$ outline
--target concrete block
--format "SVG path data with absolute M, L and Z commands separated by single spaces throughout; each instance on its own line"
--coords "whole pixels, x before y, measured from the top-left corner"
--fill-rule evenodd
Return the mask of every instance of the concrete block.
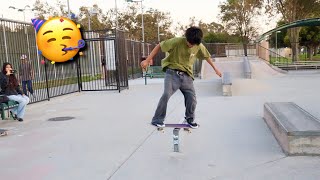
M 309 113 L 294 103 L 292 102 L 274 102 L 270 103 L 264 103 L 264 119 L 267 124 L 280 145 L 283 151 L 288 155 L 320 155 L 320 121 Z

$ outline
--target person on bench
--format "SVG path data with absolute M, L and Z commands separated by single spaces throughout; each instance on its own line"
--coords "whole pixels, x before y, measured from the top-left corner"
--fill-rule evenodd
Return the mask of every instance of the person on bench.
M 0 93 L 5 95 L 11 100 L 15 101 L 19 103 L 18 107 L 14 108 L 10 112 L 14 119 L 19 121 L 23 121 L 23 119 L 25 112 L 26 105 L 29 103 L 29 99 L 21 90 L 19 84 L 15 75 L 15 70 L 12 69 L 12 65 L 10 63 L 6 62 L 3 65 L 2 71 L 0 74 L 0 81 L 1 91 Z

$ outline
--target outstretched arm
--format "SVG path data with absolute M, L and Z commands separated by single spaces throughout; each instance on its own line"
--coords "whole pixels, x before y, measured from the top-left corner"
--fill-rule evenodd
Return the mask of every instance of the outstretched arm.
M 210 57 L 205 60 L 212 66 L 212 67 L 218 76 L 221 77 L 222 75 L 220 71 L 218 69 L 214 64 L 211 58 Z
M 142 69 L 146 69 L 149 65 L 151 61 L 157 54 L 160 50 L 161 48 L 159 43 L 152 51 L 146 59 L 147 60 L 142 61 L 140 64 L 142 68 Z

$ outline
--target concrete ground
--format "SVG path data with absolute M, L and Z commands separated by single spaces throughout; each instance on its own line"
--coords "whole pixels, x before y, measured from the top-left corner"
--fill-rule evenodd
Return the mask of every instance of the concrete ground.
M 104 180 L 108 179 L 113 180 L 174 180 L 259 179 L 301 179 L 315 180 L 320 178 L 320 157 L 306 157 L 302 156 L 286 157 L 262 118 L 263 114 L 263 106 L 264 102 L 285 101 L 293 101 L 316 117 L 320 119 L 319 104 L 320 100 L 319 91 L 320 71 L 298 71 L 283 75 L 259 76 L 255 79 L 248 79 L 234 78 L 233 97 L 222 97 L 221 80 L 215 76 L 195 80 L 197 99 L 196 119 L 201 126 L 190 134 L 181 131 L 181 152 L 177 153 L 173 152 L 172 137 L 172 129 L 165 129 L 164 133 L 159 132 L 149 124 L 163 89 L 163 79 L 156 79 L 148 80 L 148 85 L 144 85 L 144 79 L 131 80 L 129 89 L 119 93 L 115 91 L 87 92 L 76 93 L 55 98 L 45 102 L 36 103 L 28 106 L 24 122 L 8 121 L 0 121 L 0 128 L 9 129 L 9 136 L 0 137 L 0 169 L 1 179 L 20 180 Z M 169 101 L 166 122 L 178 122 L 184 117 L 184 100 L 181 92 L 176 92 Z M 47 121 L 56 117 L 74 117 L 74 119 L 63 121 Z

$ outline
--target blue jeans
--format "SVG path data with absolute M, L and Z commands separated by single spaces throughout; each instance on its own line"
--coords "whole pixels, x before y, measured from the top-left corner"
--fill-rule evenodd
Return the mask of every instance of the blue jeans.
M 27 88 L 26 90 L 27 86 L 29 91 L 32 95 L 33 94 L 32 81 L 33 80 L 25 80 L 27 81 L 22 81 L 22 85 L 23 91 L 25 95 L 29 95 L 27 93 Z
M 28 96 L 23 96 L 19 94 L 20 95 L 13 95 L 7 96 L 10 100 L 17 101 L 19 103 L 18 107 L 15 108 L 11 110 L 14 114 L 16 114 L 18 118 L 22 118 L 24 117 L 26 105 L 29 103 L 29 99 Z
M 196 99 L 195 88 L 194 90 L 193 80 L 190 76 L 185 73 L 180 73 L 177 71 L 171 69 L 167 69 L 166 72 L 164 82 L 164 91 L 156 109 L 154 117 L 152 118 L 152 122 L 155 123 L 163 123 L 164 120 L 166 116 L 167 104 L 170 97 L 179 89 L 183 93 L 185 102 L 185 117 L 186 119 L 193 118 L 194 120 L 194 114 L 197 102 Z

